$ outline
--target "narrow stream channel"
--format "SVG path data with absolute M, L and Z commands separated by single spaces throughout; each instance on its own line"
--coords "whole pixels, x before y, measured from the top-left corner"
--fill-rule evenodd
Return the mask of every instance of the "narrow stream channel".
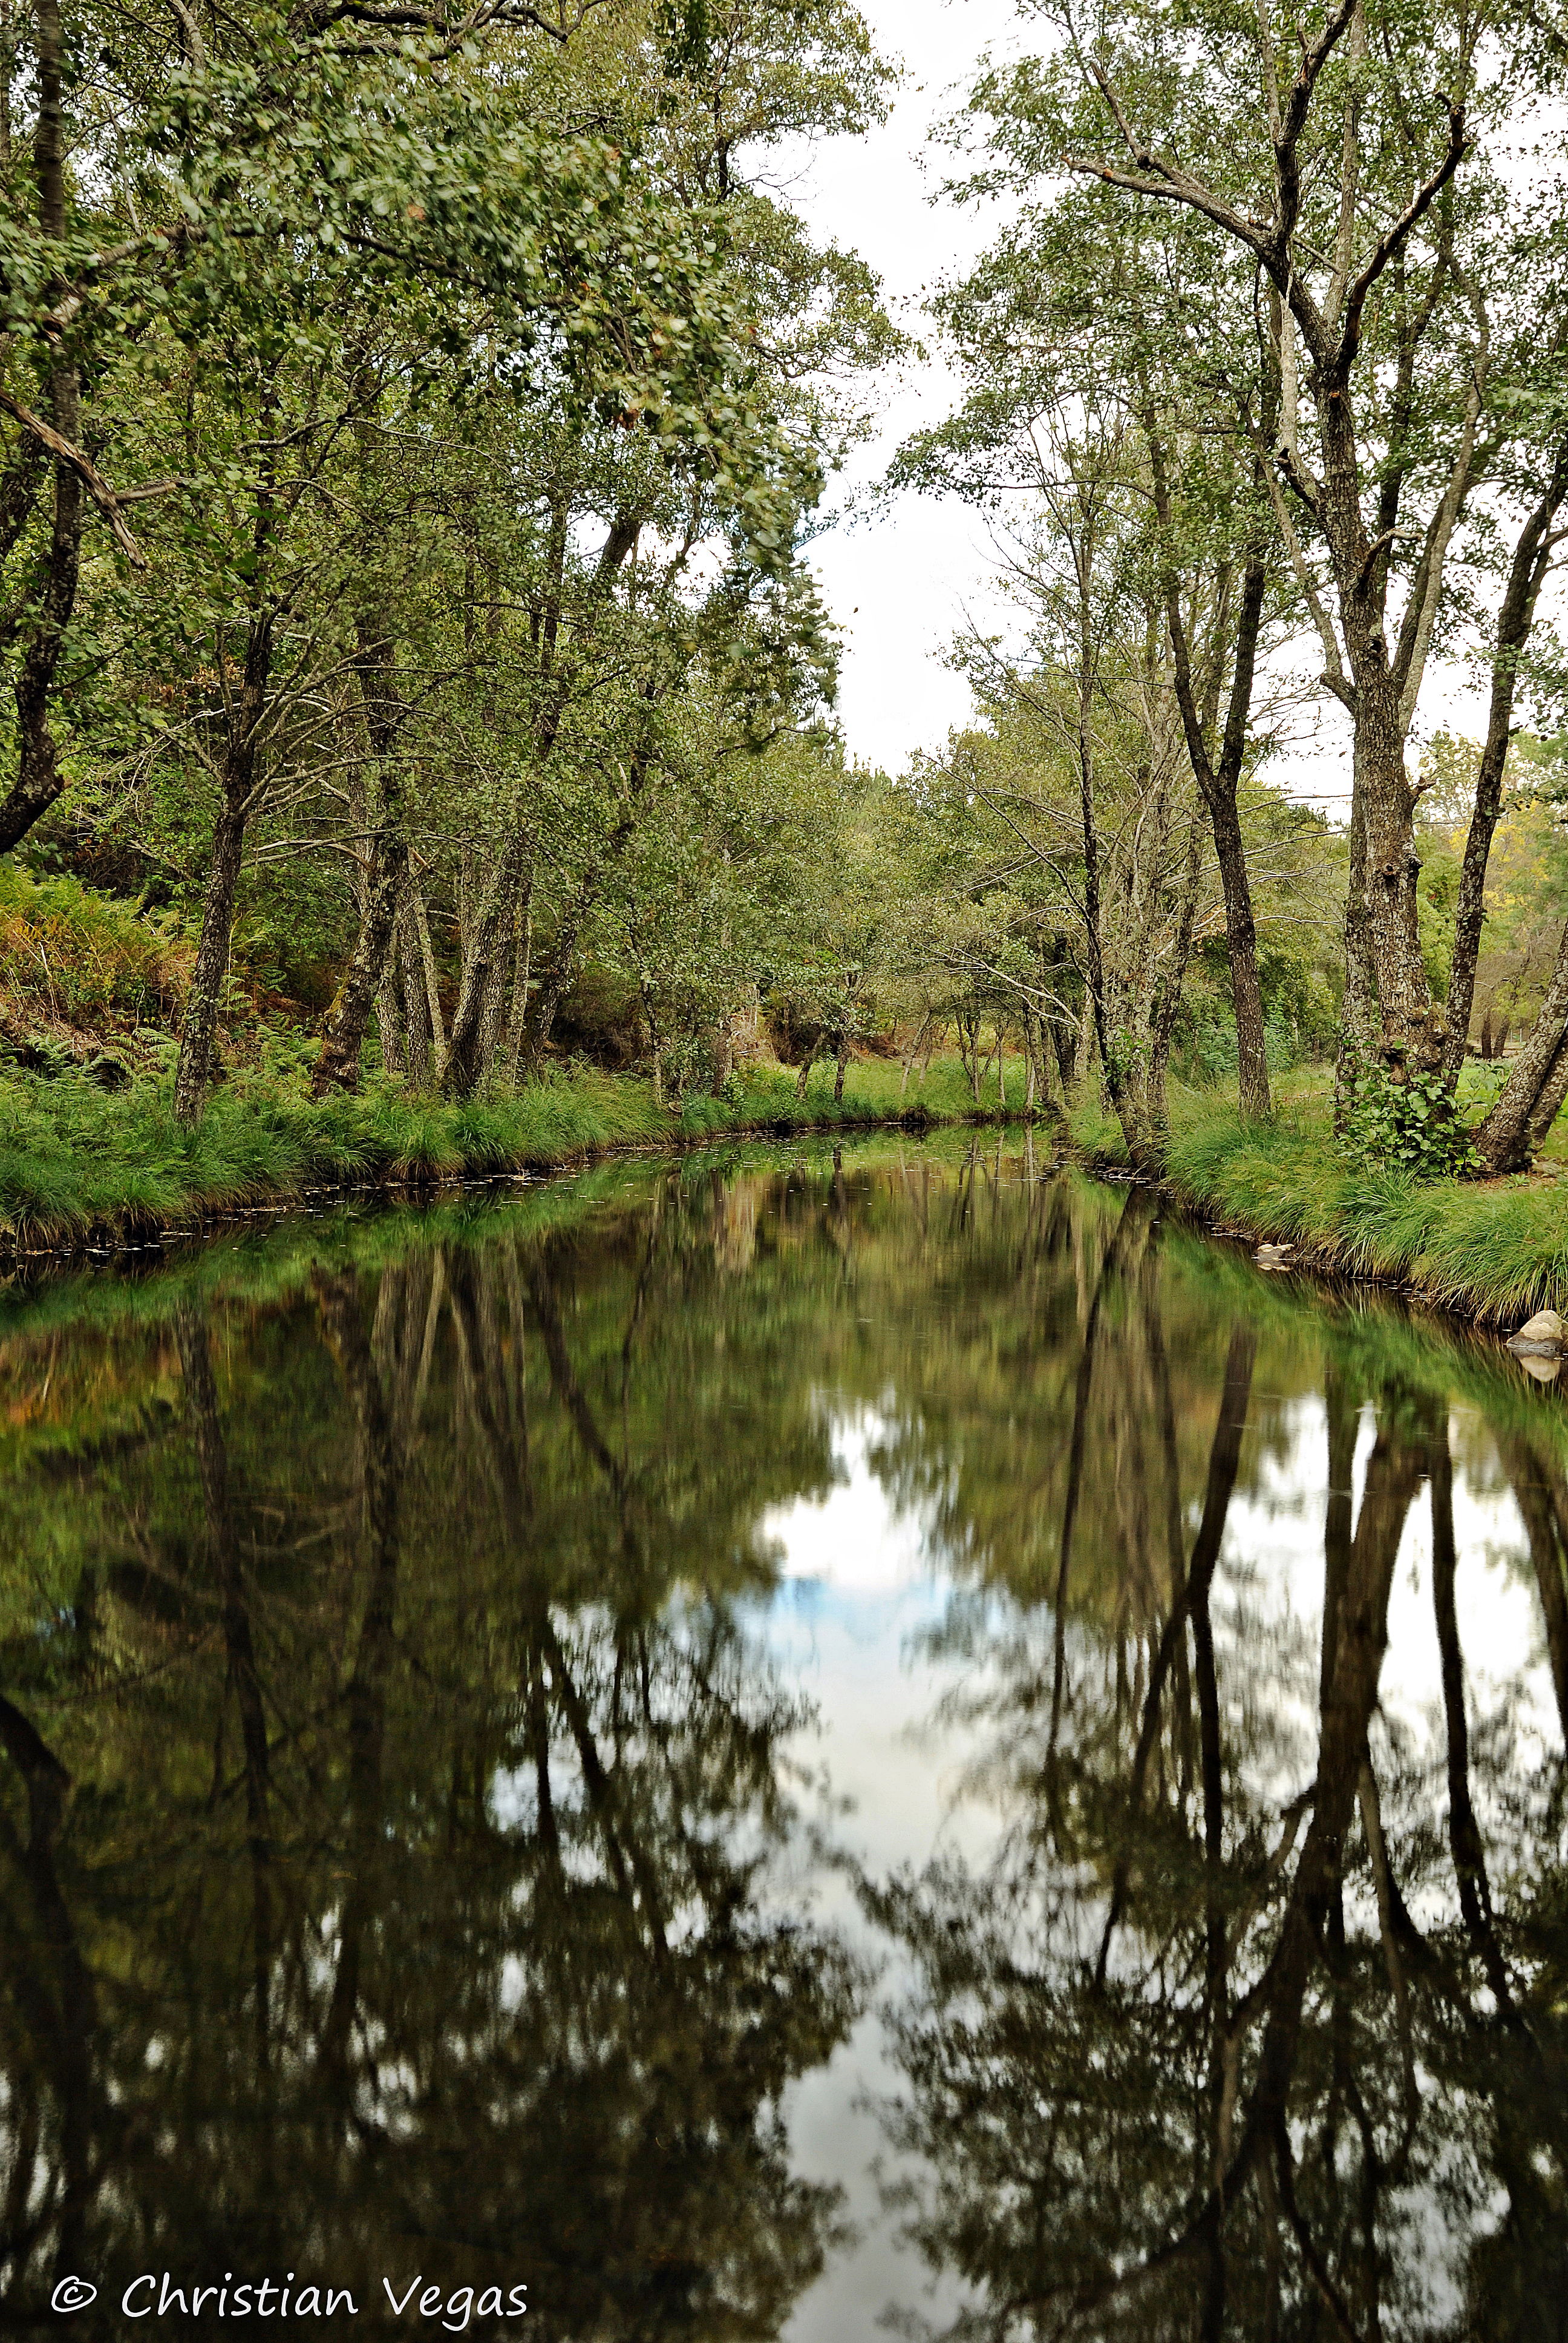
M 535 2343 L 829 2343 L 867 2336 L 1494 2338 L 1568 2335 L 1568 1409 L 1496 1345 L 1374 1296 L 1326 1297 L 1162 1219 L 1145 1195 L 1042 1172 L 1026 1141 L 942 1137 L 646 1164 L 409 1212 L 297 1222 L 128 1278 L 82 1274 L 13 1291 L 0 1310 L 0 2324 L 8 2331 L 119 2337 L 279 2315 L 307 2331 L 528 2336 Z

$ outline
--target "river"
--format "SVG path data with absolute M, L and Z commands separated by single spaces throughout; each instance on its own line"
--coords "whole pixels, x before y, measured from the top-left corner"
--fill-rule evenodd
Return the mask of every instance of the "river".
M 15 1284 L 0 1306 L 0 2324 L 17 2333 L 228 2332 L 236 2316 L 284 2316 L 295 2330 L 529 2337 L 536 2343 L 840 2343 L 852 2337 L 1536 2338 L 1568 2335 L 1568 1412 L 1496 1343 L 1369 1293 L 1325 1293 L 1165 1218 L 1147 1193 L 1050 1171 L 1024 1135 L 718 1152 L 362 1214 L 334 1211 L 139 1262 Z

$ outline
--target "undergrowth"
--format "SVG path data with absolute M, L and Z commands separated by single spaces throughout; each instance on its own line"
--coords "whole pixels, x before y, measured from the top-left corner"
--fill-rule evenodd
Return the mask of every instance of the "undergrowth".
M 164 1022 L 175 1014 L 186 989 L 195 946 L 171 914 L 139 916 L 130 907 L 81 883 L 71 875 L 37 879 L 7 860 L 0 862 L 0 998 L 11 1003 L 23 1020 L 45 1017 L 93 1031 Z
M 724 1132 L 871 1127 L 904 1111 L 946 1121 L 975 1110 L 966 1088 L 947 1081 L 899 1101 L 896 1069 L 851 1066 L 842 1102 L 831 1100 L 832 1069 L 823 1069 L 803 1101 L 792 1073 L 761 1069 L 735 1079 L 721 1097 L 694 1097 L 679 1109 L 659 1106 L 645 1081 L 584 1071 L 556 1073 L 516 1096 L 451 1104 L 383 1083 L 312 1101 L 300 1081 L 255 1075 L 218 1089 L 193 1129 L 176 1122 L 167 1077 L 108 1095 L 79 1077 L 0 1079 L 0 1232 L 28 1246 L 67 1242 L 112 1227 L 171 1227 L 326 1189 L 427 1184 L 444 1179 L 541 1171 L 629 1146 L 666 1146 Z
M 1486 1182 L 1416 1178 L 1406 1171 L 1368 1163 L 1335 1148 L 1326 1093 L 1320 1084 L 1287 1096 L 1271 1124 L 1244 1123 L 1231 1102 L 1201 1091 L 1172 1091 L 1166 1179 L 1177 1196 L 1219 1222 L 1239 1227 L 1256 1239 L 1291 1245 L 1302 1263 L 1412 1287 L 1438 1304 L 1493 1323 L 1514 1323 L 1545 1305 L 1568 1312 L 1568 1199 L 1556 1181 L 1524 1176 Z M 1119 1127 L 1095 1107 L 1072 1118 L 1072 1137 L 1090 1160 L 1106 1164 L 1125 1161 Z

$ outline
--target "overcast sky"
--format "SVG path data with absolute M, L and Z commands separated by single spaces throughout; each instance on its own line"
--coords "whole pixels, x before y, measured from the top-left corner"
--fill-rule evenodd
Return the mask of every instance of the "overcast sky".
M 897 773 L 917 749 L 940 749 L 950 728 L 965 721 L 971 709 L 966 686 L 945 663 L 944 651 L 970 612 L 983 625 L 1000 610 L 990 579 L 994 559 L 984 518 L 954 499 L 910 495 L 832 527 L 811 548 L 832 611 L 846 636 L 839 713 L 852 756 Z M 819 233 L 859 250 L 881 277 L 889 307 L 910 330 L 920 331 L 922 293 L 970 261 L 995 234 L 998 214 L 960 208 L 937 199 L 942 162 L 924 156 L 928 128 L 955 108 L 988 45 L 1005 54 L 1037 45 L 1045 27 L 1020 22 L 1011 0 L 859 0 L 882 52 L 907 68 L 888 124 L 867 137 L 828 142 L 790 185 L 789 193 Z M 959 382 L 934 350 L 931 362 L 879 387 L 886 421 L 836 486 L 835 501 L 879 478 L 906 435 L 950 412 L 961 394 Z M 1342 811 L 1349 786 L 1348 731 L 1332 702 L 1302 719 L 1301 741 L 1282 773 L 1293 791 Z M 1448 719 L 1472 734 L 1483 729 L 1480 707 L 1466 678 L 1452 670 L 1432 674 L 1422 698 L 1422 729 Z
M 970 710 L 967 689 L 942 658 L 968 608 L 995 608 L 989 584 L 990 554 L 985 520 L 955 499 L 904 496 L 893 507 L 840 524 L 818 541 L 812 553 L 835 617 L 847 634 L 839 711 L 851 752 L 863 760 L 898 771 L 918 747 L 937 748 Z M 859 251 L 881 277 L 888 306 L 905 328 L 920 333 L 921 295 L 980 251 L 996 221 L 934 200 L 940 169 L 928 166 L 923 153 L 930 124 L 952 108 L 988 42 L 1018 44 L 1012 0 L 859 0 L 880 50 L 907 68 L 889 123 L 865 138 L 835 140 L 818 151 L 790 192 L 818 232 Z M 958 378 L 934 357 L 879 387 L 886 422 L 834 487 L 834 500 L 879 478 L 905 436 L 948 413 L 962 393 Z

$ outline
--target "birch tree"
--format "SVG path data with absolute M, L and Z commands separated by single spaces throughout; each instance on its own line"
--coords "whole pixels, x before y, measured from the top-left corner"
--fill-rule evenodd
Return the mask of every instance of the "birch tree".
M 1554 277 L 1533 231 L 1538 193 L 1506 170 L 1507 150 L 1529 119 L 1533 36 L 1503 11 L 1431 7 L 1401 15 L 1362 0 L 1279 15 L 1264 1 L 1248 16 L 1177 15 L 1161 7 L 1089 19 L 1063 14 L 1059 149 L 1062 166 L 1141 205 L 1179 207 L 1217 229 L 1254 302 L 1258 337 L 1279 383 L 1276 423 L 1253 425 L 1261 474 L 1322 658 L 1322 686 L 1347 709 L 1354 739 L 1341 1111 L 1369 1065 L 1402 1081 L 1441 1074 L 1458 1049 L 1422 964 L 1416 915 L 1415 782 L 1405 755 L 1432 650 L 1452 639 L 1462 576 L 1475 552 L 1479 491 L 1508 507 L 1521 444 L 1519 397 L 1561 327 Z

